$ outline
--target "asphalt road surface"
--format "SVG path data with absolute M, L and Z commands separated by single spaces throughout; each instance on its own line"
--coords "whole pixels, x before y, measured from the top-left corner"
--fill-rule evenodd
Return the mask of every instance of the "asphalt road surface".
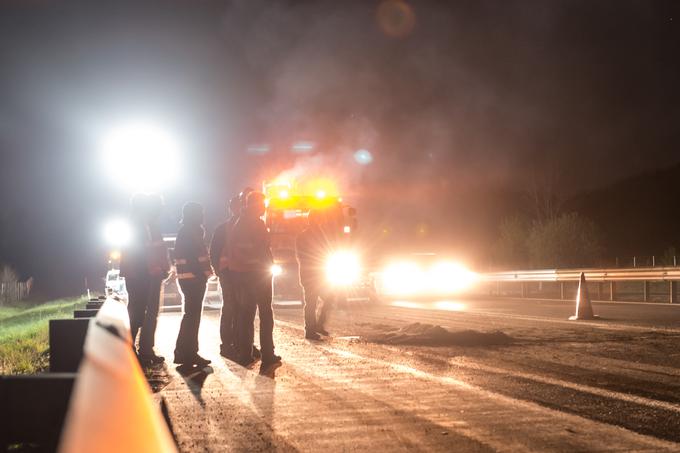
M 582 451 L 680 451 L 680 396 L 680 306 L 596 303 L 593 308 L 602 318 L 595 321 L 566 321 L 575 309 L 572 302 L 508 300 L 449 300 L 424 302 L 396 301 L 379 305 L 358 304 L 336 307 L 329 325 L 331 337 L 314 343 L 303 338 L 301 307 L 276 308 L 275 343 L 284 363 L 273 378 L 259 375 L 257 367 L 247 370 L 219 356 L 219 311 L 206 310 L 200 328 L 201 353 L 214 362 L 203 370 L 180 370 L 168 363 L 170 382 L 162 391 L 181 451 L 503 451 L 569 452 Z M 482 341 L 464 331 L 462 336 L 432 344 L 417 335 L 399 335 L 425 325 L 438 325 L 455 332 L 471 330 L 483 333 L 501 331 L 509 341 L 502 344 Z M 157 340 L 158 348 L 170 361 L 181 314 L 175 312 L 161 315 Z

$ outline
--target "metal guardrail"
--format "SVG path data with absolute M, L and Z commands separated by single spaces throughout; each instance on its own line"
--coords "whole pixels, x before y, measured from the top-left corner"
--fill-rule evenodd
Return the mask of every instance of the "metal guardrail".
M 680 268 L 674 267 L 656 267 L 652 268 L 621 268 L 599 269 L 537 270 L 517 271 L 495 272 L 481 274 L 482 280 L 492 281 L 541 282 L 579 281 L 581 273 L 584 273 L 587 280 L 592 281 L 606 282 L 613 281 L 669 281 L 680 280 Z
M 129 321 L 125 303 L 109 296 L 101 307 L 96 317 L 91 319 L 84 345 L 84 354 L 74 386 L 59 447 L 59 453 L 107 451 L 164 453 L 171 453 L 177 451 L 171 434 L 152 398 L 151 390 L 132 348 Z
M 601 283 L 608 283 L 607 299 L 611 301 L 617 300 L 617 283 L 628 282 L 643 282 L 642 300 L 648 302 L 651 294 L 650 287 L 650 282 L 668 282 L 668 302 L 673 303 L 678 303 L 677 287 L 680 280 L 680 267 L 650 267 L 645 268 L 567 269 L 562 270 L 556 269 L 494 272 L 484 273 L 479 275 L 481 282 L 496 283 L 496 294 L 501 295 L 501 283 L 516 282 L 520 284 L 522 297 L 528 297 L 529 292 L 528 285 L 532 282 L 559 282 L 560 299 L 565 299 L 565 283 L 579 281 L 581 273 L 585 273 L 586 281 L 598 283 L 597 297 L 602 300 L 604 293 Z

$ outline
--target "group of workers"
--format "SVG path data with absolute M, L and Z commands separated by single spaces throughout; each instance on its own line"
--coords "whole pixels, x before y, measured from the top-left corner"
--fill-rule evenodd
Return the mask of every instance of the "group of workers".
M 245 367 L 251 367 L 257 360 L 261 360 L 260 372 L 266 374 L 281 364 L 281 357 L 276 355 L 273 341 L 272 280 L 271 266 L 273 262 L 268 229 L 261 218 L 265 212 L 265 197 L 263 193 L 247 188 L 229 201 L 229 218 L 216 228 L 208 248 L 205 241 L 204 212 L 200 203 L 188 202 L 182 208 L 181 226 L 176 237 L 174 256 L 178 286 L 183 297 L 184 310 L 174 352 L 174 364 L 203 367 L 211 362 L 199 355 L 198 334 L 207 282 L 213 274 L 218 276 L 222 292 L 223 303 L 220 321 L 220 355 Z M 158 195 L 138 194 L 131 199 L 132 241 L 121 257 L 121 273 L 126 279 L 133 348 L 143 366 L 162 363 L 165 359 L 154 352 L 154 338 L 159 309 L 161 284 L 170 275 L 171 267 L 158 223 L 163 201 Z M 297 237 L 296 246 L 304 306 L 305 338 L 316 341 L 326 334 L 325 322 L 332 293 L 324 291 L 322 259 L 331 239 L 322 212 L 311 211 L 308 216 L 308 227 Z M 259 331 L 260 349 L 254 346 L 254 323 L 256 311 L 259 316 Z M 326 300 L 317 314 L 317 304 L 319 299 Z M 139 347 L 135 346 L 139 335 Z

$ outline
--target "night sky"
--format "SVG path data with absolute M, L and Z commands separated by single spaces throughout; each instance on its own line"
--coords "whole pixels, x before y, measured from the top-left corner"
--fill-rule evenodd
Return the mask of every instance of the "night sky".
M 108 217 L 124 214 L 130 194 L 117 187 L 111 175 L 126 169 L 103 167 L 97 143 L 108 127 L 131 117 L 152 118 L 182 140 L 182 175 L 176 186 L 164 191 L 167 206 L 162 223 L 166 232 L 176 231 L 180 206 L 189 199 L 205 203 L 209 231 L 223 217 L 226 200 L 246 184 L 254 186 L 284 170 L 322 171 L 336 175 L 349 201 L 358 206 L 364 231 L 395 230 L 394 241 L 409 239 L 409 229 L 426 227 L 437 240 L 475 255 L 494 239 L 496 221 L 510 210 L 503 198 L 546 181 L 566 198 L 635 174 L 680 163 L 680 1 L 414 1 L 406 3 L 370 1 L 279 1 L 73 2 L 17 0 L 0 2 L 0 261 L 16 267 L 24 277 L 34 275 L 43 294 L 75 293 L 84 288 L 83 278 L 100 278 L 106 272 L 101 227 Z M 314 154 L 302 156 L 290 152 L 297 141 L 315 142 Z M 371 151 L 374 161 L 359 166 L 351 157 L 359 148 Z M 250 145 L 267 145 L 270 151 L 262 156 L 247 152 Z

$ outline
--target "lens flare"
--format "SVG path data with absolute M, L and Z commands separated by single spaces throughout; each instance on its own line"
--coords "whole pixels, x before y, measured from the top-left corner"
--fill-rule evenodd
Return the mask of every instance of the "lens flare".
M 369 150 L 363 149 L 359 149 L 361 150 L 356 151 L 353 156 L 355 161 L 359 164 L 362 165 L 367 165 L 373 162 L 373 157 Z

